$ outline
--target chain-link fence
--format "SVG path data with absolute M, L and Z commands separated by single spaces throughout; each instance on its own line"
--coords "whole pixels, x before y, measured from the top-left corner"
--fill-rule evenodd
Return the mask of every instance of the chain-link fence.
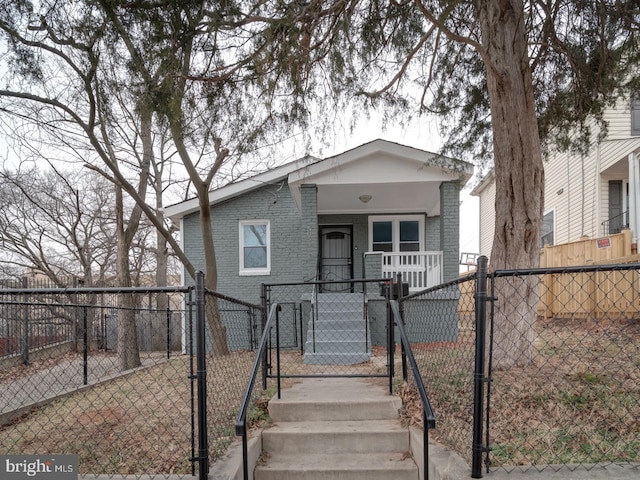
M 614 267 L 558 269 L 546 271 L 495 272 L 489 282 L 489 296 L 494 297 L 489 334 L 492 339 L 488 368 L 491 384 L 487 392 L 489 461 L 491 466 L 511 469 L 523 465 L 563 465 L 624 464 L 640 462 L 640 319 L 640 271 L 637 265 Z
M 156 478 L 204 476 L 210 462 L 215 462 L 235 438 L 234 421 L 255 355 L 253 350 L 261 334 L 262 308 L 211 292 L 204 295 L 203 303 L 216 306 L 214 311 L 207 310 L 207 317 L 216 317 L 226 329 L 227 353 L 213 351 L 211 342 L 205 342 L 204 355 L 198 355 L 196 328 L 199 324 L 193 287 L 167 288 L 94 289 L 72 288 L 63 289 L 27 288 L 0 290 L 0 319 L 27 331 L 19 330 L 19 336 L 34 338 L 37 331 L 58 326 L 69 334 L 45 345 L 34 341 L 20 342 L 17 351 L 7 351 L 0 359 L 0 453 L 7 455 L 69 454 L 78 456 L 80 475 L 130 475 Z M 203 318 L 201 323 L 206 336 L 211 339 L 210 326 Z M 208 457 L 201 461 L 202 451 Z
M 280 306 L 278 331 L 279 341 L 275 339 L 276 331 L 271 331 L 271 345 L 268 362 L 270 376 L 276 376 L 276 346 L 279 347 L 280 378 L 324 376 L 351 376 L 388 377 L 388 322 L 387 299 L 389 293 L 385 288 L 385 280 L 371 279 L 334 282 L 312 282 L 292 284 L 272 284 L 264 286 L 263 296 L 266 307 L 276 303 Z
M 478 475 L 481 470 L 574 469 L 591 469 L 595 465 L 621 464 L 631 466 L 640 463 L 640 333 L 640 265 L 615 266 L 517 271 L 498 271 L 483 277 L 483 272 L 401 299 L 406 326 L 436 415 L 436 430 L 432 433 L 441 442 L 460 453 L 472 466 L 473 474 Z
M 6 344 L 17 343 L 19 348 L 4 352 L 0 361 L 0 452 L 4 454 L 78 454 L 80 474 L 176 476 L 207 475 L 209 463 L 218 460 L 235 438 L 234 424 L 254 363 L 269 305 L 279 304 L 277 327 L 270 330 L 264 373 L 267 379 L 279 373 L 284 380 L 310 376 L 346 376 L 389 377 L 401 359 L 393 347 L 397 332 L 390 328 L 389 302 L 398 288 L 384 280 L 265 285 L 260 306 L 193 287 L 132 289 L 0 289 L 0 321 L 12 326 L 1 331 Z M 482 269 L 475 275 L 399 298 L 399 309 L 436 418 L 435 438 L 461 454 L 475 469 L 542 469 L 563 466 L 590 468 L 595 464 L 640 464 L 640 265 L 619 266 L 496 272 L 488 275 Z M 255 388 L 249 422 L 260 421 L 264 414 L 259 388 Z M 52 341 L 37 343 L 37 336 L 47 337 Z
M 207 422 L 209 461 L 214 462 L 222 456 L 235 438 L 235 422 L 256 356 L 255 350 L 262 335 L 263 307 L 221 295 L 215 292 L 207 291 L 205 295 L 205 306 L 215 305 L 226 332 L 228 354 L 222 355 L 212 350 L 212 346 L 208 345 L 207 349 L 209 353 L 206 358 Z M 251 424 L 259 423 L 266 412 L 254 410 L 250 419 Z M 260 393 L 256 391 L 255 398 L 259 397 Z M 206 316 L 211 317 L 209 309 Z
M 425 384 L 428 396 L 436 416 L 436 428 L 430 433 L 435 439 L 458 452 L 470 463 L 474 407 L 475 309 L 474 303 L 475 283 L 475 275 L 405 297 L 400 300 L 406 330 L 411 343 L 412 350 Z

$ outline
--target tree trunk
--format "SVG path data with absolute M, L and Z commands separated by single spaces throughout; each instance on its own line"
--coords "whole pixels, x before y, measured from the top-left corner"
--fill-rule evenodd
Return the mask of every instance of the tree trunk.
M 135 302 L 132 294 L 124 293 L 118 295 L 117 336 L 117 347 L 119 367 L 121 371 L 132 369 L 141 365 L 138 347 L 135 319 Z M 116 264 L 118 287 L 131 287 L 131 282 L 129 262 L 129 243 L 125 234 L 122 189 L 116 185 L 116 215 L 117 247 Z
M 208 191 L 205 189 L 199 193 L 200 213 L 200 220 L 202 232 L 204 254 L 205 260 L 205 286 L 208 290 L 217 291 L 217 263 L 213 235 L 211 214 Z M 227 338 L 226 326 L 223 323 L 219 313 L 217 298 L 210 295 L 206 295 L 206 315 L 212 342 L 212 353 L 215 355 L 225 355 L 229 353 Z
M 490 270 L 536 267 L 539 261 L 540 241 L 540 228 L 543 210 L 543 168 L 526 34 L 522 0 L 487 0 L 477 3 L 485 55 L 484 59 L 491 107 L 496 185 L 496 221 Z M 493 363 L 498 369 L 530 363 L 535 329 L 538 278 L 512 279 L 495 284 L 497 300 L 494 321 L 494 350 Z
M 167 286 L 168 253 L 168 246 L 166 238 L 156 230 L 156 272 L 155 276 L 156 286 Z M 155 187 L 156 205 L 156 209 L 158 220 L 164 223 L 162 192 L 162 179 L 160 174 L 156 173 Z M 158 311 L 165 311 L 169 306 L 167 293 L 158 293 L 156 297 L 156 307 Z

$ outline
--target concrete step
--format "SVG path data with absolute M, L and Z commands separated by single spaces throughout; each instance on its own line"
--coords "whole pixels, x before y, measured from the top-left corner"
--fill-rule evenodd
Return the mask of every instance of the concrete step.
M 358 302 L 362 303 L 363 299 L 363 293 L 337 292 L 323 292 L 317 294 L 318 302 L 336 302 L 341 303 Z
M 353 311 L 362 313 L 364 310 L 364 303 L 362 295 L 358 294 L 354 296 L 340 296 L 334 297 L 334 294 L 327 297 L 323 295 L 319 295 L 316 307 L 318 311 L 322 312 L 333 311 Z
M 407 453 L 367 454 L 348 454 L 344 455 L 336 454 L 331 455 L 315 453 L 311 455 L 288 455 L 280 454 L 266 459 L 266 464 L 257 466 L 255 472 L 255 480 L 399 480 L 419 480 L 418 468 Z
M 316 311 L 317 315 L 316 320 L 358 320 L 364 323 L 364 314 L 362 309 L 355 309 L 335 308 L 327 309 L 321 308 Z
M 272 398 L 269 404 L 269 412 L 274 425 L 262 431 L 263 462 L 255 467 L 254 480 L 419 480 L 419 470 L 410 455 L 410 443 L 408 429 L 401 426 L 398 412 L 402 404 L 400 397 L 389 395 L 385 382 L 350 378 L 325 378 L 305 379 L 282 392 L 281 399 Z
M 321 379 L 306 379 L 284 391 L 281 399 L 273 398 L 269 403 L 269 414 L 274 423 L 281 422 L 360 420 L 369 420 L 374 419 L 381 420 L 398 419 L 398 412 L 402 405 L 400 397 L 389 395 L 384 386 L 373 384 L 369 381 L 355 379 L 323 378 Z
M 280 422 L 263 431 L 262 437 L 263 449 L 272 455 L 276 453 L 295 454 L 293 453 L 308 454 L 320 453 L 327 454 L 352 453 L 356 454 L 369 453 L 394 452 L 403 453 L 409 451 L 409 437 L 407 428 L 402 428 L 398 420 L 352 420 L 323 422 L 319 421 L 285 422 Z
M 314 335 L 311 331 L 307 341 L 312 342 L 314 336 L 316 342 L 329 341 L 359 341 L 363 343 L 367 340 L 367 335 L 365 329 L 345 329 L 341 330 L 331 329 L 317 328 Z
M 350 319 L 348 318 L 320 318 L 314 322 L 310 320 L 308 323 L 308 330 L 309 332 L 313 331 L 314 324 L 316 330 L 363 330 L 364 332 L 366 326 L 365 321 L 361 318 Z

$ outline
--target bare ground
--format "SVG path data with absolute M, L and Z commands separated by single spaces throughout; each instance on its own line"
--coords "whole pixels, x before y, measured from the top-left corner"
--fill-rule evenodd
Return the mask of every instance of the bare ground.
M 191 390 L 189 357 L 183 356 L 76 393 L 33 411 L 0 430 L 0 451 L 7 454 L 61 454 L 78 454 L 80 473 L 109 474 L 144 474 L 166 473 L 191 474 Z M 211 426 L 210 444 L 213 452 L 223 449 L 233 435 L 233 422 L 255 354 L 251 352 L 241 352 L 209 360 L 208 374 L 208 416 Z
M 640 462 L 640 369 L 640 321 L 632 319 L 550 319 L 538 321 L 532 364 L 493 372 L 491 383 L 489 441 L 492 466 Z M 459 342 L 447 345 L 421 345 L 416 349 L 436 415 L 437 428 L 432 435 L 470 461 L 473 390 L 473 349 L 462 335 Z M 421 409 L 414 388 L 401 389 L 408 421 L 421 425 Z

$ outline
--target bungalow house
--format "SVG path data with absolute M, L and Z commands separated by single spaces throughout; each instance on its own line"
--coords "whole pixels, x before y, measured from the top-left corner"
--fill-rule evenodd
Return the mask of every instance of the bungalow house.
M 608 125 L 608 133 L 604 139 L 598 141 L 596 127 L 592 127 L 593 139 L 592 146 L 588 153 L 583 155 L 570 152 L 550 152 L 544 163 L 545 175 L 545 198 L 541 245 L 542 249 L 541 266 L 564 266 L 619 261 L 637 253 L 637 245 L 640 228 L 640 101 L 626 99 L 605 111 L 604 118 Z M 480 199 L 480 253 L 490 257 L 495 225 L 495 185 L 494 172 L 490 171 L 471 192 Z
M 306 157 L 232 184 L 216 189 L 210 193 L 218 272 L 218 292 L 255 303 L 260 303 L 261 284 L 298 283 L 313 281 L 336 281 L 319 287 L 320 292 L 352 292 L 353 286 L 340 280 L 393 278 L 400 272 L 413 292 L 458 277 L 459 235 L 459 192 L 473 174 L 473 166 L 465 162 L 384 140 L 377 140 L 325 159 Z M 197 269 L 205 269 L 197 199 L 192 199 L 166 208 L 166 214 L 179 224 L 183 248 Z

